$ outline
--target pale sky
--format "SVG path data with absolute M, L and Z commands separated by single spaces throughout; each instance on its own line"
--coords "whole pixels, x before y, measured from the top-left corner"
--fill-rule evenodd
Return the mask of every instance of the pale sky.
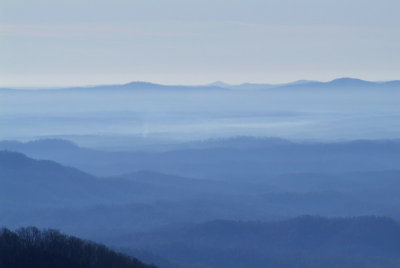
M 400 79 L 400 0 L 392 0 L 225 0 L 162 0 L 0 0 L 0 86 L 60 86 L 122 83 L 136 80 L 170 84 L 202 84 L 220 80 L 230 83 L 254 82 L 261 83 L 277 83 L 303 79 L 328 80 L 343 76 L 374 80 L 391 80 Z

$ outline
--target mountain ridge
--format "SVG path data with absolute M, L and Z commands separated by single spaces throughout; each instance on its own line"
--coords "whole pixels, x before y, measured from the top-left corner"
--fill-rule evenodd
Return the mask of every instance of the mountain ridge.
M 291 82 L 275 84 L 265 83 L 257 83 L 247 82 L 240 84 L 232 84 L 221 81 L 216 81 L 208 84 L 198 85 L 168 85 L 144 81 L 134 81 L 123 84 L 97 85 L 89 86 L 65 87 L 44 88 L 34 87 L 37 89 L 25 89 L 8 87 L 4 88 L 0 88 L 0 92 L 4 93 L 18 91 L 22 92 L 49 91 L 72 91 L 117 90 L 143 90 L 150 91 L 167 90 L 202 91 L 206 90 L 217 91 L 242 90 L 253 90 L 257 91 L 262 90 L 272 89 L 318 87 L 376 87 L 380 87 L 384 86 L 389 87 L 400 87 L 400 80 L 376 81 L 371 81 L 349 77 L 341 77 L 328 81 L 300 80 Z

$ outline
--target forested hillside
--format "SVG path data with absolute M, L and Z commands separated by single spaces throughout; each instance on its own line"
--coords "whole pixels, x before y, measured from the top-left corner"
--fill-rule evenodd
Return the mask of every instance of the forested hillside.
M 19 229 L 14 232 L 4 228 L 0 232 L 0 267 L 3 268 L 91 268 L 150 268 L 156 266 L 147 265 L 134 258 L 113 251 L 102 245 L 79 239 L 80 238 L 65 235 L 55 230 L 46 230 L 42 231 L 33 227 Z

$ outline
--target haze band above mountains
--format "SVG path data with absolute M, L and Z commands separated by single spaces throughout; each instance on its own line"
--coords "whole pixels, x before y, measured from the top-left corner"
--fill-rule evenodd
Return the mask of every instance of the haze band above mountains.
M 91 89 L 91 90 L 124 89 L 147 90 L 165 90 L 169 89 L 180 90 L 256 90 L 279 89 L 281 90 L 286 89 L 308 89 L 319 88 L 323 89 L 346 88 L 370 88 L 368 89 L 377 88 L 387 89 L 394 88 L 400 88 L 400 80 L 386 81 L 369 81 L 353 78 L 339 78 L 326 82 L 307 80 L 300 80 L 288 83 L 277 84 L 259 83 L 245 83 L 237 85 L 229 84 L 224 82 L 218 81 L 209 84 L 201 85 L 166 85 L 141 81 L 136 81 L 124 84 L 87 86 L 77 87 L 63 87 L 51 88 L 51 89 L 76 90 Z M 39 87 L 33 87 L 36 89 L 40 89 L 45 90 L 50 88 L 47 87 L 43 89 Z M 13 88 L 0 88 L 2 90 L 15 89 Z

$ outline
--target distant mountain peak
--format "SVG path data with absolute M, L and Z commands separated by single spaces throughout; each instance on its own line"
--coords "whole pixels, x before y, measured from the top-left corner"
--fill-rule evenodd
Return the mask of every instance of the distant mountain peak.
M 327 83 L 335 84 L 339 84 L 343 85 L 350 84 L 367 84 L 371 82 L 369 82 L 361 79 L 346 77 L 342 77 L 344 78 L 338 78 L 333 80 Z

